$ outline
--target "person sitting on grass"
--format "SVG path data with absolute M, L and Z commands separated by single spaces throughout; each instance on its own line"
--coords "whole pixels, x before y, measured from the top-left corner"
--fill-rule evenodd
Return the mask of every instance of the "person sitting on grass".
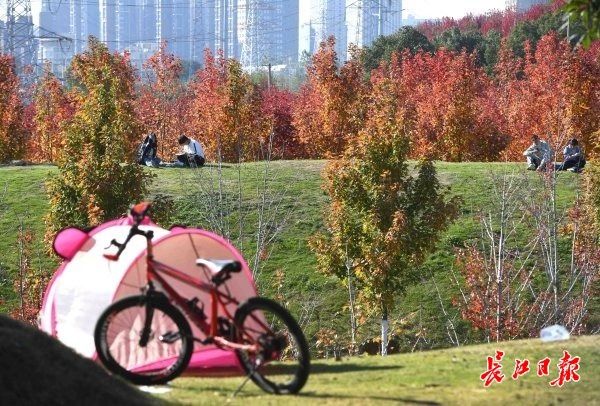
M 183 146 L 183 153 L 177 155 L 177 160 L 182 163 L 186 166 L 194 166 L 199 167 L 203 166 L 205 162 L 205 158 L 203 149 L 199 142 L 186 136 L 187 135 L 181 135 L 178 140 L 179 145 Z
M 523 154 L 527 159 L 527 170 L 535 170 L 542 171 L 546 169 L 546 166 L 552 159 L 553 152 L 549 145 L 546 141 L 540 139 L 538 135 L 533 135 L 532 138 L 533 143 Z
M 586 162 L 580 147 L 579 147 L 577 139 L 573 138 L 565 147 L 563 151 L 564 159 L 562 163 L 557 168 L 557 170 L 568 170 L 574 172 L 580 172 L 583 168 L 585 166 Z
M 157 156 L 157 148 L 158 148 L 156 135 L 154 133 L 150 133 L 150 134 L 146 136 L 143 142 L 140 146 L 138 152 L 138 164 L 153 167 L 158 167 L 161 161 Z

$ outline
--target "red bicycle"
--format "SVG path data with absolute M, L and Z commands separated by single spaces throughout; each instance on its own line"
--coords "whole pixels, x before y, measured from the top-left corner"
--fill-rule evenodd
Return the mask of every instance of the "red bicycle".
M 134 206 L 130 211 L 134 221 L 126 240 L 122 243 L 112 240 L 111 244 L 118 248 L 117 254 L 104 254 L 107 259 L 116 261 L 131 239 L 138 234 L 147 240 L 146 260 L 148 281 L 140 295 L 127 297 L 113 303 L 101 315 L 96 325 L 94 338 L 99 359 L 108 370 L 138 385 L 162 384 L 174 379 L 184 371 L 189 364 L 195 342 L 214 345 L 219 348 L 235 352 L 248 377 L 266 392 L 277 394 L 297 393 L 307 381 L 310 367 L 310 356 L 307 343 L 300 327 L 287 310 L 272 300 L 254 296 L 241 305 L 230 293 L 226 281 L 230 279 L 232 274 L 242 271 L 242 265 L 236 261 L 222 261 L 198 258 L 196 264 L 208 271 L 211 276 L 208 283 L 154 260 L 152 246 L 153 231 L 143 231 L 138 227 L 150 208 L 150 204 L 144 202 Z M 210 294 L 209 317 L 199 305 L 197 298 L 184 298 L 164 279 L 163 274 Z M 207 337 L 202 339 L 193 336 L 188 319 Z M 226 308 L 233 304 L 237 309 L 233 315 Z

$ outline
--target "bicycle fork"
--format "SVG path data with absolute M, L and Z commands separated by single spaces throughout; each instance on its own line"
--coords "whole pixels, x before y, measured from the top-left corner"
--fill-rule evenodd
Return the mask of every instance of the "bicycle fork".
M 139 345 L 143 348 L 147 345 L 150 338 L 151 330 L 151 326 L 153 318 L 154 312 L 154 308 L 146 303 L 145 310 L 145 317 L 144 324 L 139 341 Z

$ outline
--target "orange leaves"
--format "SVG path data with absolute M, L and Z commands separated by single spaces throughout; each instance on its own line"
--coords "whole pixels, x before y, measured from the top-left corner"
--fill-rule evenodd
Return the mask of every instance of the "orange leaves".
M 305 146 L 310 157 L 338 156 L 342 153 L 348 142 L 357 134 L 361 127 L 364 119 L 365 97 L 366 86 L 363 80 L 363 70 L 357 58 L 353 58 L 338 69 L 338 59 L 334 49 L 335 39 L 331 37 L 322 43 L 318 51 L 313 57 L 310 65 L 307 69 L 307 80 L 300 89 L 294 108 L 294 124 L 299 142 Z
M 411 175 L 406 161 L 409 153 L 408 125 L 403 122 L 406 109 L 390 90 L 394 88 L 396 82 L 390 78 L 393 68 L 384 73 L 376 71 L 371 98 L 366 110 L 367 121 L 356 137 L 349 140 L 342 157 L 329 163 L 324 172 L 324 187 L 331 199 L 331 204 L 325 218 L 327 233 L 315 235 L 309 244 L 316 254 L 318 266 L 321 271 L 335 275 L 342 280 L 347 277 L 348 265 L 356 279 L 360 298 L 372 309 L 391 309 L 397 296 L 414 278 L 418 266 L 433 247 L 440 231 L 445 229 L 454 217 L 456 210 L 456 202 L 447 200 L 436 178 L 435 170 L 431 162 L 420 163 L 417 177 Z
M 222 159 L 229 162 L 258 159 L 260 140 L 264 140 L 269 131 L 269 126 L 261 120 L 259 95 L 248 74 L 244 73 L 238 61 L 225 59 L 221 52 L 216 58 L 207 50 L 205 54 L 204 68 L 198 71 L 194 82 L 190 85 L 193 98 L 191 115 L 192 126 L 197 137 L 206 147 L 206 152 L 210 159 Z
M 570 138 L 578 138 L 588 155 L 598 155 L 597 142 L 598 135 L 593 133 L 600 127 L 600 99 L 598 95 L 600 88 L 600 71 L 599 46 L 586 50 L 579 48 L 572 50 L 567 42 L 555 34 L 549 34 L 541 38 L 534 53 L 528 50 L 525 60 L 520 62 L 511 58 L 505 49 L 498 68 L 499 81 L 496 87 L 496 100 L 500 114 L 503 119 L 499 123 L 501 131 L 510 137 L 510 142 L 504 154 L 508 159 L 521 159 L 523 150 L 530 144 L 530 135 L 537 134 L 550 141 L 553 148 L 560 151 Z
M 26 134 L 22 126 L 22 121 L 23 107 L 19 95 L 19 81 L 15 73 L 13 56 L 0 54 L 0 162 L 4 162 L 21 157 L 24 151 L 25 139 Z
M 63 147 L 63 129 L 70 121 L 74 112 L 74 106 L 71 102 L 67 93 L 58 79 L 48 69 L 37 85 L 34 94 L 34 109 L 35 113 L 34 118 L 35 124 L 33 127 L 28 149 L 27 158 L 32 161 L 37 162 L 56 162 Z
M 465 287 L 466 297 L 461 301 L 455 299 L 454 304 L 459 306 L 463 318 L 470 321 L 475 328 L 486 331 L 491 339 L 498 340 L 513 338 L 527 332 L 527 328 L 532 327 L 524 322 L 530 313 L 535 311 L 534 304 L 523 304 L 517 305 L 509 299 L 518 294 L 520 286 L 514 286 L 515 279 L 519 282 L 524 283 L 509 271 L 511 263 L 506 264 L 507 268 L 503 274 L 502 279 L 498 280 L 493 264 L 474 247 L 457 251 L 457 265 L 465 280 Z
M 188 133 L 189 127 L 188 115 L 191 98 L 188 90 L 181 79 L 183 68 L 181 60 L 166 50 L 166 42 L 162 42 L 158 51 L 149 58 L 144 64 L 144 68 L 150 70 L 147 80 L 143 82 L 136 99 L 136 112 L 142 125 L 144 133 L 154 132 L 158 139 L 158 156 L 165 160 L 172 160 L 179 149 L 177 140 L 180 135 Z
M 515 58 L 506 43 L 502 44 L 494 76 L 490 77 L 477 65 L 474 56 L 440 49 L 434 54 L 424 52 L 395 54 L 390 61 L 371 71 L 370 82 L 365 83 L 359 70 L 351 61 L 338 69 L 332 39 L 323 43 L 308 69 L 308 79 L 299 92 L 294 109 L 294 124 L 299 142 L 303 144 L 311 157 L 339 156 L 347 147 L 353 149 L 363 148 L 357 134 L 362 130 L 377 131 L 379 137 L 387 137 L 393 126 L 402 126 L 409 136 L 411 143 L 410 158 L 431 157 L 448 161 L 493 161 L 502 158 L 520 161 L 533 133 L 550 139 L 555 149 L 561 149 L 569 138 L 580 138 L 588 155 L 598 155 L 600 150 L 600 45 L 596 44 L 588 50 L 578 48 L 574 50 L 554 33 L 541 38 L 534 54 L 529 47 L 525 59 Z M 375 128 L 367 123 L 375 121 L 381 122 Z
M 126 55 L 108 53 L 107 47 L 91 37 L 88 51 L 74 57 L 71 64 L 72 78 L 77 85 L 73 87 L 69 96 L 77 102 L 72 120 L 61 128 L 65 152 L 59 155 L 58 163 L 59 174 L 47 183 L 50 202 L 50 211 L 46 219 L 48 227 L 46 238 L 50 242 L 55 231 L 67 225 L 86 227 L 123 214 L 131 202 L 139 199 L 146 192 L 146 183 L 149 177 L 140 166 L 133 162 L 134 145 L 140 136 L 138 123 L 133 108 L 135 75 Z
M 473 56 L 463 53 L 459 54 L 441 49 L 434 54 L 419 52 L 413 56 L 406 53 L 392 62 L 391 71 L 400 71 L 401 75 L 394 74 L 397 81 L 398 102 L 403 104 L 405 119 L 411 126 L 412 148 L 411 157 L 432 157 L 449 161 L 482 160 L 493 160 L 497 156 L 502 145 L 496 145 L 495 131 L 487 127 L 481 117 L 484 113 L 485 99 L 491 83 L 482 69 L 477 67 Z

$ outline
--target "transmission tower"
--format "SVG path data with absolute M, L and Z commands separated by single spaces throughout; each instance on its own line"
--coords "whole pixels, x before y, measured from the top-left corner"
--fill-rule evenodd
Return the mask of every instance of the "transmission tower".
M 239 3 L 240 17 L 238 30 L 241 44 L 240 61 L 245 68 L 256 69 L 271 62 L 271 58 L 282 53 L 283 39 L 283 17 L 285 13 L 282 0 L 241 0 Z
M 6 0 L 6 32 L 5 47 L 4 51 L 14 56 L 18 72 L 22 73 L 24 67 L 32 65 L 35 60 L 36 52 L 33 21 L 32 22 L 31 4 L 30 0 Z
M 241 10 L 245 11 L 245 16 L 243 30 L 244 34 L 241 52 L 240 63 L 245 67 L 255 67 L 256 63 L 255 57 L 256 47 L 255 45 L 258 33 L 257 11 L 259 0 L 245 0 Z

